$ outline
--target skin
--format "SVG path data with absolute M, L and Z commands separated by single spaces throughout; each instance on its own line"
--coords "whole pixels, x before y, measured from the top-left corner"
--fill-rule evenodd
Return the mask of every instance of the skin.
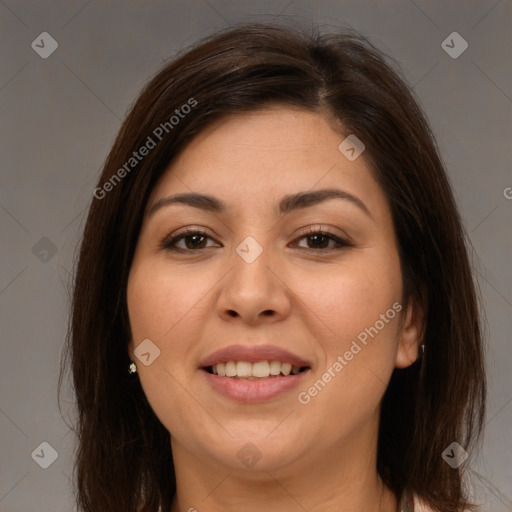
M 389 202 L 362 156 L 351 162 L 337 148 L 346 135 L 323 114 L 276 106 L 225 118 L 199 133 L 172 164 L 151 193 L 129 277 L 127 296 L 132 335 L 129 352 L 138 369 L 141 384 L 154 411 L 170 433 L 177 481 L 177 491 L 171 511 L 319 511 L 396 511 L 398 498 L 381 482 L 376 470 L 376 458 L 380 403 L 394 368 L 408 367 L 417 357 L 423 326 L 423 313 L 413 299 L 307 404 L 298 403 L 297 393 L 309 389 L 361 333 L 402 298 L 402 276 Z M 312 362 L 312 369 L 305 384 L 265 403 L 241 404 L 220 395 L 209 386 L 199 368 L 201 360 L 213 352 L 233 344 L 277 344 Z M 281 216 L 273 210 L 283 195 L 332 187 L 352 193 L 367 205 L 370 215 L 347 200 L 333 199 Z M 160 199 L 171 194 L 191 191 L 212 195 L 226 203 L 226 213 L 206 212 L 182 203 L 165 206 L 148 217 L 147 212 Z M 353 246 L 330 251 L 317 247 L 306 230 L 311 226 L 352 242 Z M 186 227 L 203 228 L 209 238 L 183 239 L 176 244 L 185 250 L 180 253 L 160 248 L 160 241 Z M 148 337 L 162 353 L 147 367 L 134 356 L 134 348 Z M 263 253 L 250 265 L 234 250 L 249 235 L 261 245 Z M 248 441 L 255 445 L 262 458 L 250 468 L 242 464 L 236 454 Z M 321 248 L 337 245 L 328 238 L 320 238 Z

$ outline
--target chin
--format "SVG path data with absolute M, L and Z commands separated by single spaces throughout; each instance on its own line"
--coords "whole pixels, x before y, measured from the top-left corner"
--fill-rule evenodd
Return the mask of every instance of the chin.
M 216 459 L 221 464 L 237 471 L 242 471 L 256 474 L 263 471 L 275 471 L 288 466 L 292 463 L 300 456 L 297 449 L 297 445 L 301 447 L 301 452 L 304 448 L 303 443 L 299 438 L 295 441 L 289 438 L 285 440 L 281 438 L 277 438 L 273 440 L 262 438 L 253 438 L 248 436 L 234 439 L 224 446 L 221 451 L 212 453 L 212 457 Z

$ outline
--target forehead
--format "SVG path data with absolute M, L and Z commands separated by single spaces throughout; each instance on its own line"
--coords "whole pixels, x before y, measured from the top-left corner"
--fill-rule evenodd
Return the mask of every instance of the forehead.
M 337 126 L 318 113 L 292 108 L 275 106 L 252 112 L 231 114 L 213 123 L 197 135 L 173 161 L 153 191 L 148 206 L 165 194 L 173 192 L 187 192 L 194 191 L 214 194 L 226 202 L 249 202 L 305 190 L 342 186 L 349 192 L 365 195 L 368 201 L 378 200 L 378 194 L 382 195 L 363 156 L 351 161 L 340 151 L 339 145 L 346 137 L 341 124 Z
M 210 163 L 228 159 L 257 157 L 268 163 L 285 158 L 295 162 L 299 159 L 316 160 L 323 154 L 322 161 L 339 155 L 338 144 L 346 137 L 318 113 L 302 110 L 283 107 L 270 107 L 253 112 L 239 113 L 226 116 L 209 126 L 194 138 L 186 149 L 176 161 L 190 160 L 193 156 L 200 158 L 207 155 Z

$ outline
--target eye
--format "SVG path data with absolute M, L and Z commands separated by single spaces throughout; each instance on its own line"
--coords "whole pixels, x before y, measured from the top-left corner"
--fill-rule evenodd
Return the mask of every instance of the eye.
M 192 251 L 205 248 L 205 242 L 208 238 L 213 240 L 205 231 L 197 229 L 188 228 L 185 232 L 169 238 L 164 239 L 161 244 L 161 248 L 170 251 Z M 185 246 L 179 247 L 177 244 L 183 241 Z
M 315 228 L 311 228 L 305 235 L 301 236 L 298 240 L 306 239 L 308 246 L 302 248 L 315 251 L 320 250 L 326 251 L 337 250 L 347 247 L 353 247 L 353 245 L 347 241 L 327 231 Z M 334 245 L 328 246 L 329 242 L 334 242 Z M 307 242 L 312 242 L 311 246 Z
M 174 251 L 190 252 L 211 247 L 206 245 L 208 239 L 213 240 L 205 231 L 195 228 L 187 228 L 186 232 L 164 239 L 160 245 L 163 250 Z M 296 240 L 301 240 L 306 239 L 308 247 L 301 247 L 297 244 L 299 248 L 318 252 L 323 251 L 327 252 L 333 250 L 337 250 L 348 247 L 354 247 L 351 243 L 327 231 L 315 228 L 311 228 L 308 232 Z M 183 242 L 181 247 L 177 244 Z M 310 246 L 308 242 L 313 242 Z M 330 241 L 333 244 L 329 245 Z

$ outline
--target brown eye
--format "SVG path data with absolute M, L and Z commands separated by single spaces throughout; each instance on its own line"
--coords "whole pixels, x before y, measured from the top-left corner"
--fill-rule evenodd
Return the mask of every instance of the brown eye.
M 205 231 L 194 229 L 189 229 L 185 232 L 166 239 L 161 243 L 161 248 L 170 251 L 176 251 L 191 252 L 212 247 L 206 245 L 208 239 L 213 240 Z M 348 247 L 354 247 L 349 242 L 329 232 L 318 230 L 312 230 L 298 239 L 299 240 L 307 239 L 306 247 L 297 245 L 298 248 L 314 251 L 326 251 L 337 250 Z M 182 246 L 177 245 L 182 242 Z
M 298 239 L 299 240 L 306 239 L 307 247 L 300 247 L 309 250 L 322 250 L 327 251 L 339 249 L 346 247 L 353 247 L 348 241 L 344 240 L 329 232 L 318 230 L 313 230 Z M 333 244 L 329 246 L 329 242 L 334 242 Z
M 195 251 L 193 250 L 209 248 L 205 246 L 207 239 L 213 239 L 205 233 L 205 231 L 189 229 L 186 232 L 166 239 L 161 244 L 161 248 L 170 251 Z M 181 247 L 177 244 L 183 241 L 183 243 Z

